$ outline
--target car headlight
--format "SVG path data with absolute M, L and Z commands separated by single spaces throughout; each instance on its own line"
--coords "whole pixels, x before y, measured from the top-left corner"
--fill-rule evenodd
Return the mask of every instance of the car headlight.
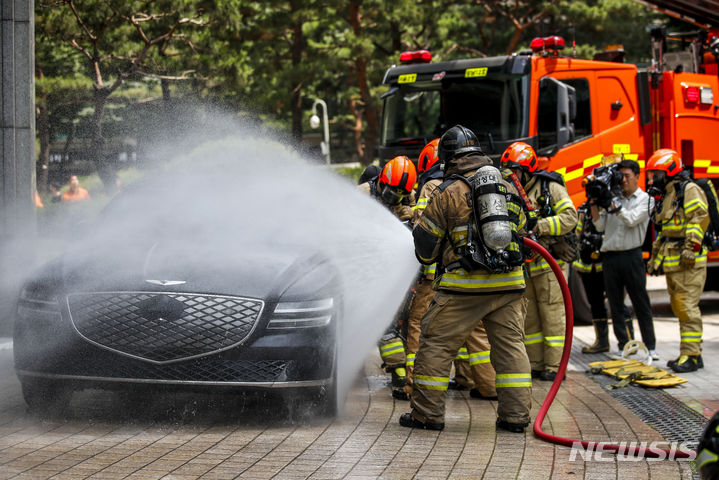
M 267 328 L 272 329 L 305 328 L 325 326 L 330 323 L 332 318 L 334 303 L 333 297 L 319 300 L 288 302 L 279 302 L 275 308 Z
M 36 284 L 27 284 L 21 291 L 19 299 L 17 312 L 19 317 L 24 319 L 35 320 L 57 321 L 61 319 L 59 298 L 54 294 Z

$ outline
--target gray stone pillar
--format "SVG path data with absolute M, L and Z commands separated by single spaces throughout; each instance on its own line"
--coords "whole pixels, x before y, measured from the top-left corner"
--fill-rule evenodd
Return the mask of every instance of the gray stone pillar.
M 35 253 L 36 219 L 34 202 L 35 182 L 35 112 L 34 89 L 34 0 L 1 0 L 0 23 L 0 53 L 2 57 L 0 95 L 1 102 L 0 169 L 0 336 L 8 335 L 11 331 L 13 305 L 22 279 L 34 266 Z

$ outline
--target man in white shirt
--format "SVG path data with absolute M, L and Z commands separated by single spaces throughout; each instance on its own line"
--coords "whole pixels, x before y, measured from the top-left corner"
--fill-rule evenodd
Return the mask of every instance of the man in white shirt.
M 636 314 L 643 341 L 653 359 L 658 360 L 651 307 L 646 287 L 646 271 L 642 256 L 642 245 L 644 241 L 654 200 L 638 186 L 639 164 L 632 160 L 622 160 L 618 165 L 623 177 L 621 185 L 623 195 L 614 200 L 608 210 L 592 205 L 591 212 L 597 230 L 604 233 L 604 238 L 602 243 L 604 280 L 612 317 L 613 327 L 620 352 L 631 337 L 624 318 L 624 289 L 628 293 Z

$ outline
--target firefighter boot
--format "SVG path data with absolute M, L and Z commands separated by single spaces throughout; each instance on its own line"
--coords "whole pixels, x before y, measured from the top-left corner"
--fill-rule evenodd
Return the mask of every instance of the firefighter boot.
M 695 356 L 696 361 L 698 369 L 704 368 L 703 360 L 701 354 Z M 677 359 L 671 360 L 667 362 L 667 367 L 672 368 L 674 364 L 675 366 L 681 357 L 681 354 Z
M 485 400 L 498 400 L 498 398 L 496 395 L 492 396 L 486 396 L 481 393 L 478 388 L 471 388 L 469 392 L 470 397 Z
M 677 373 L 683 373 L 692 372 L 696 371 L 699 367 L 699 356 L 693 355 L 680 355 L 680 357 L 674 361 L 669 362 L 672 370 Z
M 502 420 L 498 418 L 496 424 L 497 429 L 502 429 L 514 433 L 524 433 L 525 429 L 528 425 L 528 423 L 513 423 Z
M 594 319 L 593 322 L 596 339 L 593 345 L 582 347 L 582 353 L 587 354 L 605 352 L 609 351 L 608 326 L 608 319 Z
M 422 422 L 413 418 L 410 413 L 406 413 L 401 416 L 399 420 L 399 424 L 404 427 L 411 428 L 415 428 L 431 430 L 438 430 L 440 431 L 444 429 L 445 425 L 444 423 L 426 422 Z

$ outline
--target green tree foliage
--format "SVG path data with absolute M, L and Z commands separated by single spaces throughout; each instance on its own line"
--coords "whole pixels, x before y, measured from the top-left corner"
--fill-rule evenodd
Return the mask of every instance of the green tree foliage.
M 108 97 L 118 90 L 128 80 L 157 76 L 166 80 L 164 59 L 175 52 L 192 50 L 191 29 L 205 24 L 203 17 L 203 2 L 191 0 L 127 1 L 65 0 L 61 2 L 40 0 L 36 6 L 36 30 L 53 43 L 57 42 L 73 48 L 81 61 L 81 71 L 92 83 L 92 119 L 90 123 L 91 157 L 96 164 L 106 189 L 112 191 L 115 184 L 115 174 L 104 157 L 103 119 Z M 79 62 L 73 59 L 74 66 Z
M 173 97 L 209 99 L 282 130 L 296 143 L 303 137 L 314 98 L 327 101 L 331 120 L 333 159 L 340 161 L 359 160 L 366 164 L 374 159 L 379 138 L 383 74 L 404 50 L 429 49 L 436 60 L 510 54 L 528 46 L 533 36 L 564 35 L 568 45 L 565 54 L 588 58 L 609 44 L 623 43 L 629 61 L 647 62 L 649 53 L 646 25 L 667 20 L 634 0 L 397 0 L 388 3 L 378 0 L 154 0 L 117 2 L 110 0 L 37 0 L 36 12 L 38 43 L 38 106 L 44 105 L 49 137 L 68 136 L 80 116 L 89 113 L 89 136 L 95 140 L 97 164 L 102 165 L 102 138 L 112 120 L 104 116 L 108 104 L 116 108 L 150 99 L 169 104 Z M 156 114 L 171 117 L 170 110 L 154 109 Z

